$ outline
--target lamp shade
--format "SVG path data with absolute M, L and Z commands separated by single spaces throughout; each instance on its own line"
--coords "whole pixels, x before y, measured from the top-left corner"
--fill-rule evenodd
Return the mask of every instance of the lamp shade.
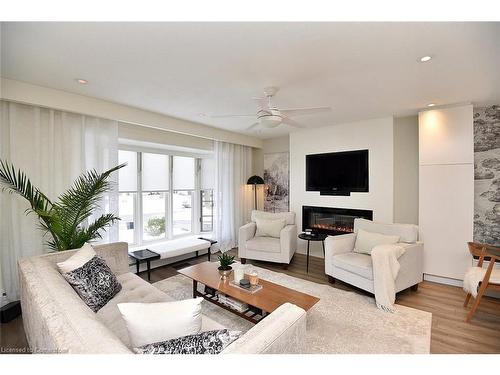
M 257 185 L 264 184 L 264 182 L 263 178 L 257 175 L 254 175 L 249 178 L 247 182 L 248 185 Z

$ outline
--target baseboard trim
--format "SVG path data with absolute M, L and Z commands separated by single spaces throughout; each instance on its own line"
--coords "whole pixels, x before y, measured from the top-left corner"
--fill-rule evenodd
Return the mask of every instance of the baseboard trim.
M 439 276 L 427 274 L 424 274 L 424 280 L 437 283 L 442 284 L 460 287 L 463 287 L 463 280 L 456 279 Z

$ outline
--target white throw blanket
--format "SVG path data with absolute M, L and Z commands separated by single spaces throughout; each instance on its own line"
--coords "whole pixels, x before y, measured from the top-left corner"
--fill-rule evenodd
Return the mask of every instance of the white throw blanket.
M 395 280 L 400 269 L 398 258 L 405 253 L 404 247 L 394 244 L 386 244 L 373 247 L 371 254 L 373 270 L 374 287 L 375 297 L 377 307 L 389 312 L 394 312 L 395 310 L 394 304 L 395 300 Z
M 475 297 L 477 297 L 478 290 L 479 284 L 484 278 L 486 272 L 486 268 L 475 267 L 471 267 L 467 272 L 464 278 L 463 284 L 463 288 L 465 292 L 470 293 Z M 494 268 L 490 276 L 489 282 L 495 284 L 500 284 L 500 269 L 496 269 Z

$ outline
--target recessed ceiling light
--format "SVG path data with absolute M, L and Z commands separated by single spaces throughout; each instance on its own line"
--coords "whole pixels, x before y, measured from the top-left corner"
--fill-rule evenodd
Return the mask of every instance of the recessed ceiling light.
M 430 103 L 426 106 L 431 107 L 433 107 L 437 104 L 433 103 Z
M 79 78 L 75 80 L 77 81 L 77 83 L 84 85 L 85 85 L 89 82 L 88 81 L 84 79 Z
M 430 56 L 426 55 L 428 56 L 423 56 L 418 60 L 421 62 L 427 62 L 431 60 L 432 58 L 432 56 Z

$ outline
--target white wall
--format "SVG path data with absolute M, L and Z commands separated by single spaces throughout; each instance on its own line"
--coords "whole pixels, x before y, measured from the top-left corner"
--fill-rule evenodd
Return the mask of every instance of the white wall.
M 267 139 L 264 140 L 262 150 L 264 154 L 269 153 L 271 153 L 288 152 L 290 148 L 290 138 L 287 134 L 287 136 L 280 137 Z
M 424 243 L 424 271 L 426 275 L 462 280 L 467 269 L 473 262 L 467 248 L 467 242 L 473 239 L 474 191 L 473 130 L 473 113 L 471 104 L 456 107 L 431 110 L 419 113 L 419 220 L 421 239 Z
M 401 223 L 405 223 L 418 224 L 418 198 L 419 194 L 418 187 L 419 162 L 418 123 L 418 116 L 407 116 L 409 117 L 394 118 L 394 222 Z
M 294 132 L 290 134 L 290 208 L 296 213 L 298 229 L 302 229 L 301 215 L 303 205 L 308 205 L 360 209 L 370 209 L 374 211 L 374 220 L 389 222 L 393 222 L 393 178 L 394 174 L 393 147 L 393 117 L 368 120 Z M 319 192 L 305 192 L 305 155 L 310 154 L 353 150 L 369 149 L 369 193 L 351 193 L 351 196 L 321 196 Z M 311 247 L 311 255 L 323 257 L 320 243 L 313 243 Z M 298 253 L 305 253 L 305 241 L 299 241 Z
M 263 176 L 264 165 L 264 154 L 270 153 L 289 152 L 290 139 L 288 135 L 287 136 L 272 138 L 263 140 L 263 148 L 253 148 L 253 172 L 258 175 Z

